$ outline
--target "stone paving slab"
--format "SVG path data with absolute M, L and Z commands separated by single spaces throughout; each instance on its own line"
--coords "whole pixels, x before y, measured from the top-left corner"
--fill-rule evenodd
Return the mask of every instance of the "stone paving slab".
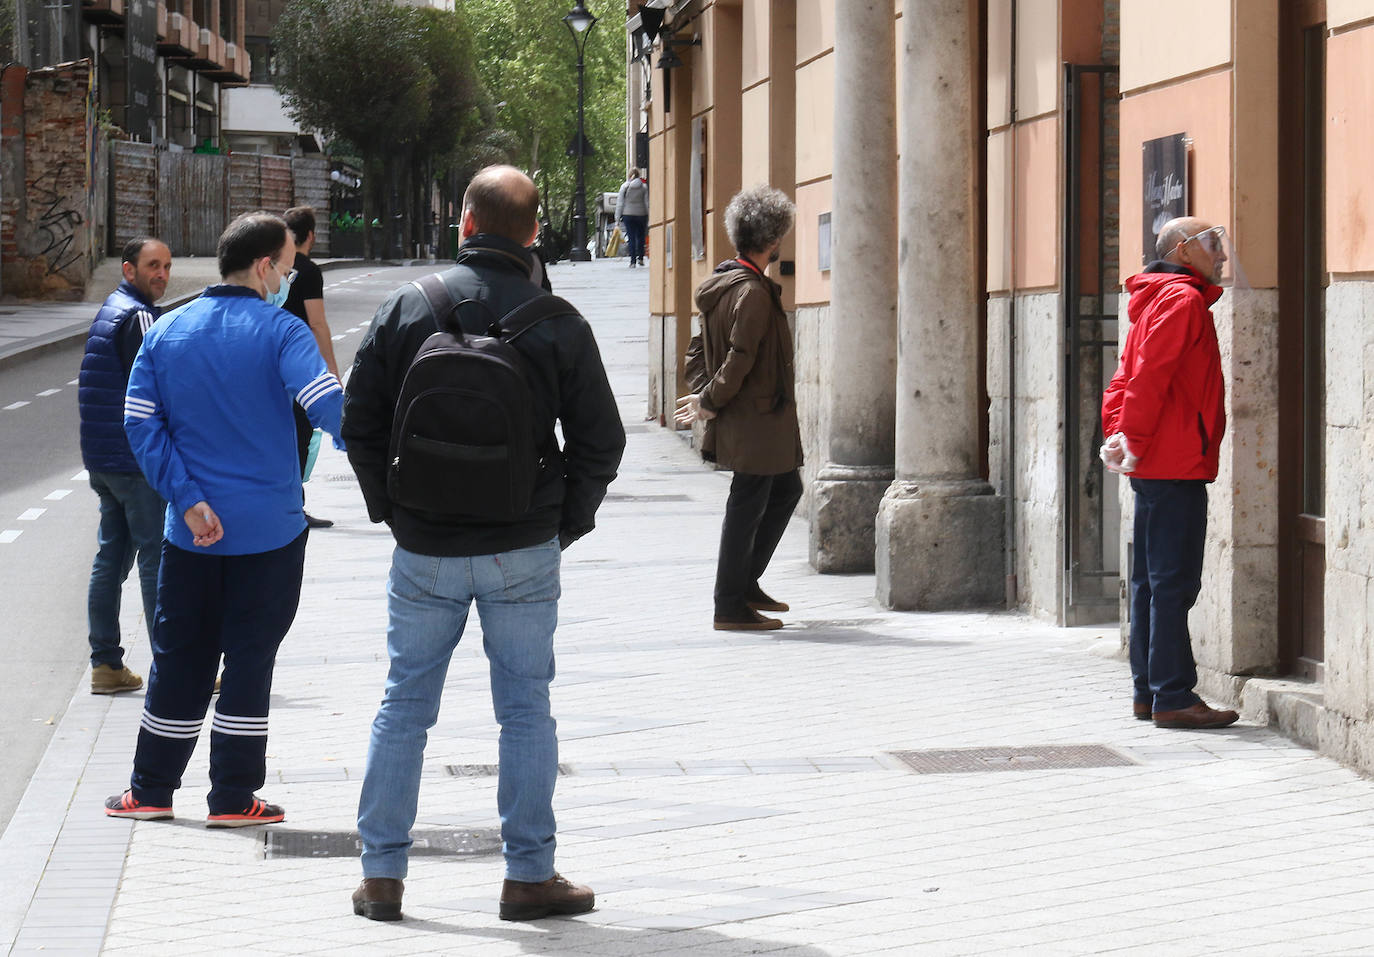
M 729 476 L 705 469 L 677 436 L 655 429 L 631 431 L 625 465 L 593 535 L 566 552 L 554 700 L 564 768 L 557 791 L 560 869 L 597 889 L 599 910 L 577 918 L 514 925 L 495 916 L 502 864 L 493 853 L 412 857 L 403 923 L 385 925 L 352 917 L 347 900 L 360 875 L 356 857 L 266 857 L 265 829 L 205 830 L 206 747 L 197 750 L 171 822 L 113 822 L 100 817 L 99 799 L 125 786 L 142 697 L 76 698 L 0 847 L 0 859 L 18 892 L 0 901 L 0 952 L 133 955 L 286 954 L 854 955 L 861 954 L 1366 954 L 1374 952 L 1374 785 L 1331 761 L 1253 725 L 1217 732 L 1162 731 L 1132 719 L 1125 663 L 1099 654 L 1114 628 L 1058 629 L 1011 613 L 901 614 L 876 606 L 871 575 L 818 576 L 808 568 L 805 525 L 790 526 L 765 587 L 794 605 L 781 632 L 718 634 L 709 628 L 712 563 Z M 312 511 L 339 523 L 311 537 L 300 614 L 277 663 L 265 796 L 289 810 L 281 830 L 352 834 L 369 727 L 385 676 L 383 588 L 391 540 L 369 525 L 343 455 L 325 449 L 309 490 Z M 487 833 L 495 826 L 496 740 L 476 615 L 451 665 L 441 717 L 430 735 L 417 829 Z M 643 414 L 644 273 L 628 278 L 612 264 L 557 268 L 552 281 L 592 318 L 628 424 Z M 1130 761 L 1118 766 L 921 775 L 894 756 L 897 751 L 1101 745 Z

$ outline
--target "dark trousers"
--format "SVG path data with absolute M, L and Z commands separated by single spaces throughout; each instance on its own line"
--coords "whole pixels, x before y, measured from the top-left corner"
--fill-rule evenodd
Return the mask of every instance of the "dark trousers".
M 1199 480 L 1154 480 L 1133 478 L 1130 482 L 1135 493 L 1134 542 L 1129 649 L 1136 702 L 1151 704 L 1154 711 L 1170 711 L 1189 707 L 1202 700 L 1192 691 L 1198 679 L 1186 618 L 1200 591 L 1207 517 L 1207 484 Z
M 296 428 L 298 460 L 302 479 L 304 477 L 309 454 L 309 447 L 314 431 L 314 426 L 310 421 L 306 412 L 298 403 L 293 402 L 293 410 Z
M 642 264 L 644 255 L 645 239 L 647 228 L 648 215 L 624 215 L 621 220 L 624 223 L 629 256 L 632 263 L 638 262 Z
M 209 813 L 232 813 L 248 806 L 255 791 L 264 783 L 269 699 L 276 652 L 295 617 L 299 599 L 307 531 L 292 542 L 270 552 L 227 556 L 191 552 L 165 542 L 163 549 L 153 643 L 153 658 L 130 784 L 138 801 L 154 806 L 169 806 L 199 737 L 210 700 L 219 659 L 223 655 L 222 689 L 211 726 Z
M 722 530 L 714 595 L 716 616 L 740 615 L 747 610 L 746 601 L 766 569 L 802 494 L 802 484 L 797 469 L 777 475 L 757 475 L 735 472 L 731 483 Z

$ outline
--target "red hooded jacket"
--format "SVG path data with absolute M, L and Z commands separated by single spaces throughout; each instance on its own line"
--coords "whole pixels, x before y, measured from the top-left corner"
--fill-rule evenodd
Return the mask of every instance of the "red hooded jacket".
M 1131 295 L 1127 309 L 1131 324 L 1117 370 L 1105 392 L 1102 407 L 1103 435 L 1124 432 L 1130 450 L 1139 460 L 1132 477 L 1148 479 L 1215 479 L 1218 471 L 1218 448 L 1225 431 L 1224 385 L 1218 342 L 1210 307 L 1224 291 L 1187 268 L 1159 261 L 1124 283 Z

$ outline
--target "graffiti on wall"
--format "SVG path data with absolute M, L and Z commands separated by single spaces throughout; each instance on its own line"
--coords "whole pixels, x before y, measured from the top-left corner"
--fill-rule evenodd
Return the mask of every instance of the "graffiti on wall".
M 32 189 L 39 208 L 36 226 L 42 245 L 38 254 L 48 261 L 48 276 L 61 271 L 80 259 L 81 251 L 75 248 L 78 229 L 84 225 L 85 219 L 80 210 L 73 207 L 70 197 L 58 189 L 67 164 L 59 163 L 33 183 Z

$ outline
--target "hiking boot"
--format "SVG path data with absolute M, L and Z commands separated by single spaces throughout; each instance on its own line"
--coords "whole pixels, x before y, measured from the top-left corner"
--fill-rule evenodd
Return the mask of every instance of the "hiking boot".
M 131 789 L 122 794 L 109 797 L 104 804 L 106 816 L 138 820 L 170 819 L 174 817 L 173 808 L 169 806 L 152 806 L 141 803 L 134 796 Z
M 402 880 L 391 878 L 364 878 L 352 896 L 353 914 L 379 921 L 394 921 L 402 919 L 401 904 L 404 886 Z
M 583 913 L 594 909 L 595 897 L 591 888 L 573 883 L 555 873 L 551 879 L 536 883 L 505 880 L 502 887 L 499 914 L 501 919 L 511 921 L 528 921 L 555 914 L 564 915 Z
M 284 808 L 269 804 L 254 795 L 249 806 L 237 812 L 223 813 L 212 813 L 207 816 L 206 826 L 210 828 L 235 828 L 260 824 L 275 823 L 284 820 Z
M 105 663 L 92 666 L 90 690 L 92 694 L 113 694 L 124 691 L 134 691 L 143 688 L 143 678 L 126 667 L 116 668 Z

